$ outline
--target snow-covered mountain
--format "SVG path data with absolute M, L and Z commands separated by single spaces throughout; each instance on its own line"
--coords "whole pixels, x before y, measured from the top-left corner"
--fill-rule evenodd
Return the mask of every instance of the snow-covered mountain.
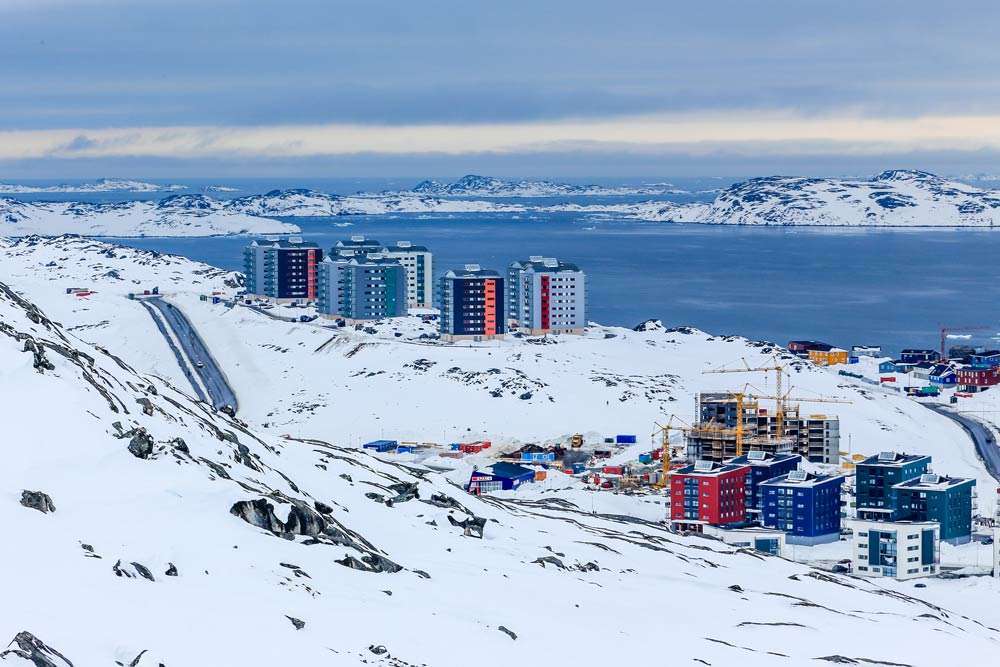
M 401 193 L 397 194 L 361 194 L 349 196 L 334 195 L 306 189 L 274 190 L 264 194 L 247 196 L 231 200 L 225 203 L 228 210 L 254 216 L 276 216 L 303 217 L 353 215 L 376 215 L 393 213 L 468 212 L 496 212 L 525 210 L 522 206 L 501 204 L 485 201 L 472 201 L 444 199 L 423 195 Z
M 127 179 L 103 178 L 91 183 L 62 184 L 46 186 L 0 183 L 0 193 L 5 194 L 60 193 L 130 192 L 142 193 L 165 192 L 175 192 L 187 189 L 186 185 L 172 184 L 163 185 Z
M 297 232 L 300 228 L 291 224 L 238 212 L 222 201 L 201 195 L 173 195 L 160 200 L 101 203 L 62 202 L 25 202 L 10 198 L 0 198 L 0 236 L 9 236 L 77 234 L 91 236 L 137 237 L 142 236 L 201 236 L 243 234 L 276 234 Z
M 195 264 L 76 239 L 30 239 L 5 245 L 2 261 L 19 272 L 0 281 L 0 371 L 5 389 L 0 414 L 6 456 L 0 470 L 0 519 L 6 530 L 0 575 L 5 604 L 0 605 L 0 663 L 15 665 L 314 665 L 460 665 L 538 664 L 544 661 L 583 665 L 638 663 L 670 646 L 670 660 L 685 664 L 927 664 L 928 656 L 943 655 L 961 663 L 981 664 L 1000 642 L 997 582 L 991 578 L 927 580 L 927 589 L 885 580 L 877 584 L 738 549 L 707 538 L 678 536 L 631 512 L 601 510 L 602 498 L 637 507 L 642 499 L 602 494 L 591 508 L 551 483 L 530 499 L 505 494 L 481 499 L 465 494 L 447 474 L 370 455 L 316 429 L 312 437 L 282 438 L 213 410 L 170 382 L 140 368 L 116 346 L 83 342 L 102 327 L 80 328 L 85 321 L 139 306 L 122 298 L 113 285 L 176 276 L 179 292 L 189 274 L 224 287 L 227 277 Z M 34 291 L 56 304 L 56 285 L 69 280 L 94 282 L 98 298 L 85 303 L 67 296 L 58 320 L 32 302 Z M 386 395 L 372 403 L 390 429 L 403 425 L 415 398 Z M 304 358 L 308 353 L 286 333 L 281 345 Z M 290 363 L 278 357 L 268 365 L 278 375 Z M 442 397 L 436 409 L 466 415 Z M 547 346 L 524 346 L 522 355 L 545 354 Z M 669 338 L 675 333 L 653 328 L 643 334 Z M 253 342 L 238 354 L 264 354 Z
M 724 190 L 709 204 L 667 205 L 654 203 L 635 205 L 631 209 L 636 218 L 649 220 L 719 224 L 902 227 L 1000 227 L 1000 191 L 986 190 L 921 171 L 890 170 L 868 179 L 849 179 L 782 177 L 755 178 L 735 184 Z
M 583 196 L 650 195 L 684 192 L 667 183 L 636 186 L 619 186 L 577 185 L 540 180 L 523 180 L 511 181 L 485 176 L 470 174 L 450 183 L 442 183 L 435 180 L 424 180 L 412 188 L 412 192 L 438 196 L 522 197 Z

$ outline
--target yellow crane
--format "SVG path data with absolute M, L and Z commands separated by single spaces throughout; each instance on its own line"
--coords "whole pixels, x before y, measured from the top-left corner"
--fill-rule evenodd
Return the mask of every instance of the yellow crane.
M 667 487 L 671 467 L 670 434 L 673 430 L 683 433 L 689 432 L 692 428 L 688 425 L 674 425 L 675 420 L 679 423 L 684 424 L 682 420 L 674 415 L 670 415 L 665 425 L 655 424 L 657 428 L 650 437 L 654 438 L 660 435 L 662 448 L 661 461 L 661 465 L 662 475 L 658 485 L 661 488 Z
M 782 390 L 784 371 L 786 367 L 777 357 L 772 357 L 771 365 L 751 367 L 745 358 L 741 358 L 744 367 L 711 369 L 702 372 L 704 374 L 760 372 L 775 372 L 775 396 L 782 396 Z M 783 433 L 784 417 L 784 406 L 783 401 L 779 399 L 776 408 L 776 428 L 780 438 Z M 742 397 L 737 397 L 738 411 L 742 416 Z M 741 419 L 737 427 L 738 431 L 737 436 L 741 441 L 742 424 Z

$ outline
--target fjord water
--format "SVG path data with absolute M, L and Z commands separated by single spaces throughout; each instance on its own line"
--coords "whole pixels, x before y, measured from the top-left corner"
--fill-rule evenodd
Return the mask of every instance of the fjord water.
M 990 326 L 970 342 L 997 346 L 999 285 L 1000 232 L 964 230 L 862 230 L 842 228 L 766 228 L 648 223 L 566 214 L 527 215 L 465 214 L 287 219 L 303 228 L 301 236 L 327 249 L 338 240 L 357 233 L 386 242 L 407 240 L 428 246 L 435 254 L 435 275 L 471 262 L 502 271 L 510 261 L 532 255 L 555 256 L 579 264 L 588 274 L 589 319 L 602 323 L 629 326 L 653 317 L 670 326 L 692 325 L 716 334 L 735 334 L 783 343 L 795 338 L 815 338 L 839 345 L 880 344 L 891 354 L 903 347 L 936 347 L 941 324 Z M 225 269 L 242 270 L 242 249 L 249 241 L 244 237 L 114 239 L 125 245 L 184 255 Z

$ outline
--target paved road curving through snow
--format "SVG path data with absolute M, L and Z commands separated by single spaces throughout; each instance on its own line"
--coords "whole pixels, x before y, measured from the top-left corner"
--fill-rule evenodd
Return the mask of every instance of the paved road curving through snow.
M 1000 483 L 1000 450 L 997 446 L 996 440 L 991 430 L 978 420 L 962 415 L 945 406 L 923 403 L 928 408 L 956 422 L 967 432 L 974 443 L 977 451 L 990 475 Z
M 175 349 L 175 354 L 182 369 L 202 399 L 206 392 L 213 407 L 219 409 L 229 405 L 235 412 L 238 408 L 237 398 L 217 363 L 204 342 L 188 319 L 178 307 L 160 297 L 155 297 L 142 300 L 145 306 L 155 308 L 169 327 L 183 350 L 182 355 Z M 172 339 L 159 327 L 172 348 L 176 348 Z

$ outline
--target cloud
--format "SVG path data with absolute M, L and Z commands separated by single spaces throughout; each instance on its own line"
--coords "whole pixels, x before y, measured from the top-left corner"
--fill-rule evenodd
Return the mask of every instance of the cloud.
M 0 160 L 52 157 L 137 157 L 206 158 L 231 157 L 279 158 L 363 154 L 406 155 L 434 153 L 452 155 L 487 153 L 608 152 L 709 154 L 720 151 L 764 155 L 872 155 L 891 152 L 957 150 L 964 151 L 1000 149 L 1000 116 L 927 116 L 915 118 L 815 117 L 786 112 L 715 112 L 539 122 L 395 125 L 324 124 L 241 127 L 211 126 L 142 127 L 91 129 L 28 130 L 0 132 Z

